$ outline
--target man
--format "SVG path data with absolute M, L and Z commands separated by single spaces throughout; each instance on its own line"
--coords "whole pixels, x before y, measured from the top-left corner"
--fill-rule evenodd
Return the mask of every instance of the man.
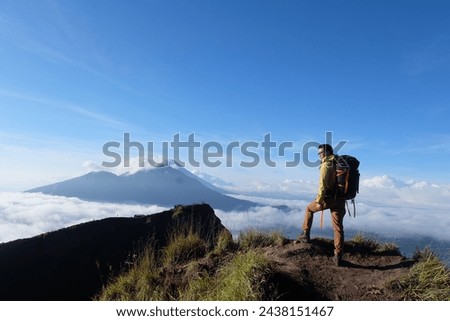
M 319 184 L 318 193 L 316 199 L 309 204 L 306 209 L 303 226 L 302 227 L 304 233 L 298 237 L 300 241 L 308 243 L 310 242 L 310 232 L 313 221 L 313 215 L 315 212 L 322 211 L 329 208 L 331 212 L 332 221 L 334 232 L 334 263 L 338 266 L 342 266 L 342 259 L 344 240 L 344 235 L 343 220 L 345 213 L 345 200 L 336 198 L 336 179 L 335 158 L 332 147 L 328 144 L 323 144 L 318 146 L 318 155 L 321 160 Z

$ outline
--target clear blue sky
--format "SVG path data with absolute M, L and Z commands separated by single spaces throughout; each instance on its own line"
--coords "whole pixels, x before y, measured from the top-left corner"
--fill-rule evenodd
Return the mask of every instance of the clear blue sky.
M 351 153 L 362 160 L 365 175 L 391 175 L 395 177 L 449 183 L 450 134 L 450 3 L 446 1 L 218 1 L 214 0 L 194 1 L 20 1 L 2 1 L 0 15 L 0 190 L 21 189 L 62 177 L 70 177 L 83 171 L 82 162 L 110 160 L 101 153 L 104 142 L 123 140 L 123 132 L 129 132 L 133 140 L 142 142 L 170 140 L 177 132 L 185 139 L 192 132 L 203 143 L 214 140 L 225 144 L 232 141 L 261 140 L 269 131 L 276 142 L 291 141 L 299 148 L 308 140 L 323 141 L 327 131 L 333 132 L 333 140 L 348 140 L 343 152 Z M 263 166 L 254 171 L 235 170 L 240 175 L 302 179 L 311 173 L 302 168 L 286 171 Z M 230 172 L 219 168 L 210 172 L 226 179 Z

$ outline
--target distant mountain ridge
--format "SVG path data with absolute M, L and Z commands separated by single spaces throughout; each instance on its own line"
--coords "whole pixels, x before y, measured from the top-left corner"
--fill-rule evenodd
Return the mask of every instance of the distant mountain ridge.
M 149 204 L 171 207 L 177 204 L 208 203 L 214 208 L 226 211 L 237 210 L 244 210 L 261 205 L 256 203 L 231 197 L 209 187 L 210 183 L 204 182 L 199 177 L 193 178 L 194 174 L 186 174 L 187 170 L 170 166 L 163 166 L 149 169 L 143 169 L 136 172 L 119 175 L 104 171 L 91 172 L 82 176 L 56 183 L 31 189 L 25 192 L 38 192 L 51 195 L 79 198 L 83 200 L 116 203 L 126 203 Z

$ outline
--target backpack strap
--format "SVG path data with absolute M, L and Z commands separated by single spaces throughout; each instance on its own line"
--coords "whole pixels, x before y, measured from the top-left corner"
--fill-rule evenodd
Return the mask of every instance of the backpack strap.
M 351 199 L 351 203 L 353 204 L 353 217 L 357 218 L 356 217 L 356 204 L 355 199 Z M 345 202 L 349 216 L 352 216 L 351 213 L 349 206 L 347 201 L 345 201 Z
M 323 229 L 324 219 L 324 211 L 322 208 L 321 212 L 320 223 L 320 228 Z

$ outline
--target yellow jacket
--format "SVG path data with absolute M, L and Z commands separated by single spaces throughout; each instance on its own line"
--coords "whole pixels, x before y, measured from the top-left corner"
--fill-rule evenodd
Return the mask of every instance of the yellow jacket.
M 316 202 L 323 205 L 325 197 L 330 197 L 332 192 L 334 192 L 336 187 L 336 179 L 334 161 L 334 155 L 328 155 L 322 159 L 322 162 L 320 166 L 320 172 L 319 185 L 318 194 L 316 198 Z

